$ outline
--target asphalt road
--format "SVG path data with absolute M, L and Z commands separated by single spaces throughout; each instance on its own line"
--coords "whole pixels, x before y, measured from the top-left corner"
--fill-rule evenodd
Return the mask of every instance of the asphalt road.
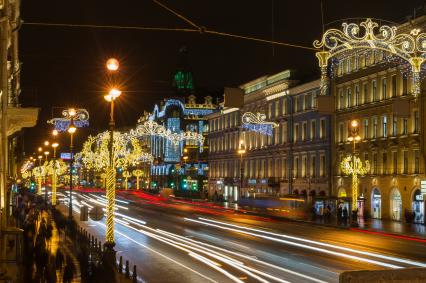
M 138 274 L 143 282 L 338 282 L 339 273 L 348 270 L 375 269 L 385 269 L 407 267 L 426 267 L 425 243 L 362 233 L 342 229 L 318 226 L 302 223 L 278 221 L 261 217 L 248 216 L 218 207 L 201 206 L 182 203 L 170 203 L 155 199 L 141 199 L 131 196 L 125 199 L 119 197 L 115 229 L 117 257 L 122 256 L 138 267 Z M 100 194 L 91 194 L 75 193 L 75 217 L 78 218 L 79 205 L 104 205 L 106 199 Z M 89 221 L 79 223 L 99 239 L 104 239 L 105 229 L 105 221 Z

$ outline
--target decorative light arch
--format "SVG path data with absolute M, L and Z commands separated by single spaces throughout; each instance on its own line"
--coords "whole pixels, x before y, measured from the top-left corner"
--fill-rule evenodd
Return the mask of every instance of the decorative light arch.
M 408 34 L 403 31 L 399 32 L 398 27 L 385 25 L 379 26 L 379 24 L 368 18 L 359 24 L 353 23 L 342 23 L 343 30 L 334 29 L 330 29 L 324 32 L 321 41 L 315 39 L 313 46 L 319 50 L 316 54 L 319 61 L 319 66 L 321 69 L 321 81 L 320 85 L 321 95 L 325 95 L 328 89 L 329 81 L 327 70 L 330 59 L 338 56 L 347 51 L 358 49 L 377 49 L 385 51 L 397 56 L 410 64 L 413 82 L 411 92 L 416 98 L 420 93 L 420 73 L 422 65 L 426 59 L 426 33 L 420 33 L 420 29 L 416 28 L 412 29 Z

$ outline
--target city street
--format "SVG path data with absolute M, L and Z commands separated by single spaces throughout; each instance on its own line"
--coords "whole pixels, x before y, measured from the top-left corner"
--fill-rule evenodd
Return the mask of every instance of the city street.
M 116 228 L 115 233 L 117 255 L 137 266 L 140 278 L 147 282 L 289 282 L 337 282 L 340 272 L 349 270 L 395 268 L 406 267 L 426 267 L 423 254 L 424 243 L 365 234 L 346 230 L 289 222 L 276 221 L 269 219 L 230 213 L 220 214 L 219 209 L 200 211 L 191 205 L 181 204 L 179 209 L 152 202 L 134 204 L 122 199 L 117 199 Z M 74 210 L 74 217 L 79 218 L 79 206 L 84 205 L 92 206 L 105 204 L 105 197 L 101 194 L 75 193 Z M 79 224 L 103 242 L 105 230 L 104 220 L 98 222 L 90 220 Z

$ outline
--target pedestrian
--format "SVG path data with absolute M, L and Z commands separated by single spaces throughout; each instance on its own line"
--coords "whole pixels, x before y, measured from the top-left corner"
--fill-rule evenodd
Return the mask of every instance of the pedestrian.
M 344 224 L 345 226 L 347 225 L 348 215 L 348 210 L 346 206 L 344 206 L 343 208 L 343 212 L 342 210 Z
M 55 263 L 56 261 L 56 267 L 60 272 L 62 269 L 63 264 L 64 260 L 64 257 L 60 249 L 58 247 L 56 254 Z
M 72 260 L 70 256 L 67 256 L 66 260 L 66 264 L 64 268 L 63 277 L 63 282 L 65 283 L 69 283 L 72 281 L 74 274 L 74 266 L 72 262 Z
M 342 204 L 339 204 L 337 211 L 337 217 L 338 225 L 341 225 L 342 221 L 342 219 L 343 209 Z
M 56 283 L 57 279 L 56 273 L 56 269 L 55 258 L 52 256 L 50 256 L 49 259 L 49 264 L 46 270 L 47 270 L 47 278 L 46 278 L 48 283 Z

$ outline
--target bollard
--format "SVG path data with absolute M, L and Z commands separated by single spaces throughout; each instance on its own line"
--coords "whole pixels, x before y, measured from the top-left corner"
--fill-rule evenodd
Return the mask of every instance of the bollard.
M 134 265 L 132 277 L 132 281 L 133 283 L 137 283 L 137 278 L 136 265 Z
M 121 275 L 123 269 L 122 262 L 122 256 L 120 256 L 118 270 L 118 271 Z
M 126 278 L 130 278 L 129 262 L 130 261 L 126 260 L 125 275 Z

